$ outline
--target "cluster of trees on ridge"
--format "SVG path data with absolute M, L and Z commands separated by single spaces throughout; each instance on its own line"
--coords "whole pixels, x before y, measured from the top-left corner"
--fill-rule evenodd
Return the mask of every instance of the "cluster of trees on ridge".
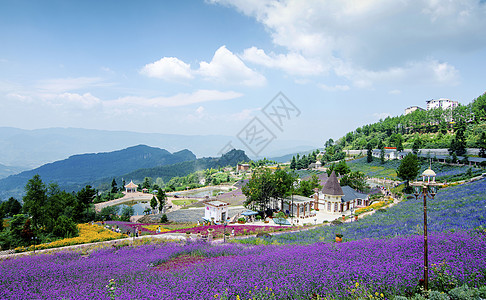
M 367 149 L 367 147 L 378 148 L 379 141 L 383 141 L 385 147 L 397 147 L 402 142 L 402 147 L 409 148 L 415 143 L 417 148 L 449 148 L 453 142 L 455 131 L 462 130 L 463 136 L 460 141 L 465 147 L 470 148 L 480 147 L 479 144 L 486 131 L 486 93 L 477 98 L 467 105 L 463 105 L 450 109 L 443 109 L 439 108 L 426 111 L 417 110 L 409 114 L 395 117 L 388 117 L 378 122 L 360 127 L 353 131 L 348 133 L 335 143 L 344 149 Z

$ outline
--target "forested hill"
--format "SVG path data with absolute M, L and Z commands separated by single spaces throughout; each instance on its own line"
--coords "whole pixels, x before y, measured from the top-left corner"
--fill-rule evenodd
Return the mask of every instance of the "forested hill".
M 142 145 L 138 145 L 121 150 L 103 153 L 75 155 L 67 159 L 46 164 L 38 168 L 20 173 L 0 180 L 0 197 L 4 199 L 11 196 L 17 196 L 21 194 L 28 180 L 32 178 L 35 174 L 39 174 L 45 183 L 56 182 L 62 189 L 71 190 L 77 190 L 85 185 L 103 178 L 113 177 L 128 173 L 138 169 L 173 164 L 183 162 L 196 160 L 196 156 L 190 150 L 183 150 L 172 154 L 166 150 Z
M 372 148 L 377 148 L 381 140 L 385 147 L 394 147 L 398 144 L 402 144 L 404 148 L 412 148 L 413 142 L 420 148 L 449 148 L 454 137 L 459 128 L 464 134 L 464 142 L 468 148 L 480 148 L 479 144 L 486 131 L 486 93 L 477 98 L 467 105 L 461 105 L 453 109 L 444 109 L 439 108 L 426 111 L 417 110 L 409 114 L 393 117 L 389 117 L 376 123 L 362 126 L 354 131 L 348 133 L 336 142 L 336 145 L 345 149 L 366 149 L 369 143 Z
M 128 181 L 132 180 L 137 183 L 142 183 L 145 177 L 151 177 L 154 181 L 158 178 L 161 178 L 165 183 L 174 177 L 182 177 L 197 171 L 209 169 L 216 169 L 228 166 L 236 166 L 236 164 L 243 162 L 249 162 L 250 160 L 243 150 L 238 150 L 234 149 L 218 158 L 214 158 L 210 157 L 206 158 L 201 158 L 196 160 L 183 162 L 171 165 L 159 166 L 157 167 L 141 169 L 116 177 L 116 182 L 122 182 L 122 180 Z M 112 178 L 107 178 L 94 184 L 98 186 L 103 184 L 107 185 L 111 182 Z

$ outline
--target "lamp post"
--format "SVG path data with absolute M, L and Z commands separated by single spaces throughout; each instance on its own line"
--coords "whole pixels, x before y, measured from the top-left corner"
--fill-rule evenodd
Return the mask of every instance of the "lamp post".
M 411 182 L 411 184 L 414 188 L 414 194 L 417 200 L 420 194 L 424 195 L 423 196 L 424 222 L 424 290 L 427 291 L 428 289 L 428 256 L 427 223 L 427 197 L 430 196 L 433 200 L 437 191 L 437 184 L 435 180 L 436 173 L 430 168 L 426 170 L 422 173 L 422 181 Z
M 224 243 L 226 243 L 226 234 L 227 220 L 225 220 L 224 223 L 224 235 L 223 233 L 224 239 Z

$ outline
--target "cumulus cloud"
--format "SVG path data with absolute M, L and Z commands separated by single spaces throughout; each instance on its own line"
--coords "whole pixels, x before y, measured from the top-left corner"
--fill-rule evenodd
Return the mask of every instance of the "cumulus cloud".
M 307 59 L 319 59 L 321 66 L 324 70 L 340 68 L 343 63 L 353 70 L 376 73 L 375 80 L 379 80 L 381 76 L 394 70 L 402 72 L 409 70 L 408 64 L 443 58 L 443 53 L 466 52 L 484 48 L 486 44 L 486 37 L 480 28 L 486 28 L 486 2 L 474 0 L 452 1 L 422 0 L 404 1 L 368 0 L 317 1 L 309 0 L 256 1 L 230 0 L 211 0 L 210 2 L 234 7 L 244 14 L 253 17 L 265 26 L 270 33 L 274 44 L 285 48 L 291 53 L 296 53 Z M 436 70 L 436 83 L 446 83 L 457 75 L 455 68 L 446 62 L 443 70 Z M 259 58 L 262 64 L 273 65 L 280 55 L 266 57 L 253 49 L 253 59 Z M 364 81 L 360 84 L 365 87 L 371 83 Z
M 249 86 L 262 86 L 266 84 L 266 78 L 262 75 L 246 66 L 243 61 L 224 46 L 221 46 L 215 53 L 210 63 L 201 61 L 199 71 L 197 72 L 207 79 L 219 82 Z
M 250 47 L 252 48 L 245 49 L 241 57 L 246 61 L 253 63 L 262 65 L 269 68 L 281 69 L 282 70 L 289 74 L 296 75 L 317 75 L 323 72 L 324 68 L 317 59 L 308 59 L 298 53 L 280 54 L 270 53 L 267 55 L 263 49 L 259 49 L 255 47 Z
M 165 57 L 153 63 L 146 64 L 140 71 L 140 73 L 146 76 L 156 78 L 167 80 L 193 79 L 193 77 L 191 68 L 190 64 L 185 63 L 177 58 L 173 57 Z
M 155 62 L 147 64 L 141 69 L 140 73 L 146 76 L 156 78 L 167 80 L 178 80 L 182 79 L 187 80 L 193 79 L 197 75 L 204 79 L 225 84 L 249 86 L 262 86 L 266 84 L 266 77 L 248 67 L 240 58 L 225 47 L 226 46 L 222 46 L 216 50 L 212 59 L 210 62 L 203 61 L 199 63 L 199 69 L 192 69 L 190 64 L 187 64 L 175 57 L 165 57 Z

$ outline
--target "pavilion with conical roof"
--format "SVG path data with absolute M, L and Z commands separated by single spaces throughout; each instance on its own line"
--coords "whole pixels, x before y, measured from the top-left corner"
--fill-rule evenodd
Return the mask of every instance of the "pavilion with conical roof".
M 134 184 L 133 181 L 130 181 L 130 183 L 126 185 L 125 184 L 126 193 L 132 193 L 137 192 L 138 185 Z

